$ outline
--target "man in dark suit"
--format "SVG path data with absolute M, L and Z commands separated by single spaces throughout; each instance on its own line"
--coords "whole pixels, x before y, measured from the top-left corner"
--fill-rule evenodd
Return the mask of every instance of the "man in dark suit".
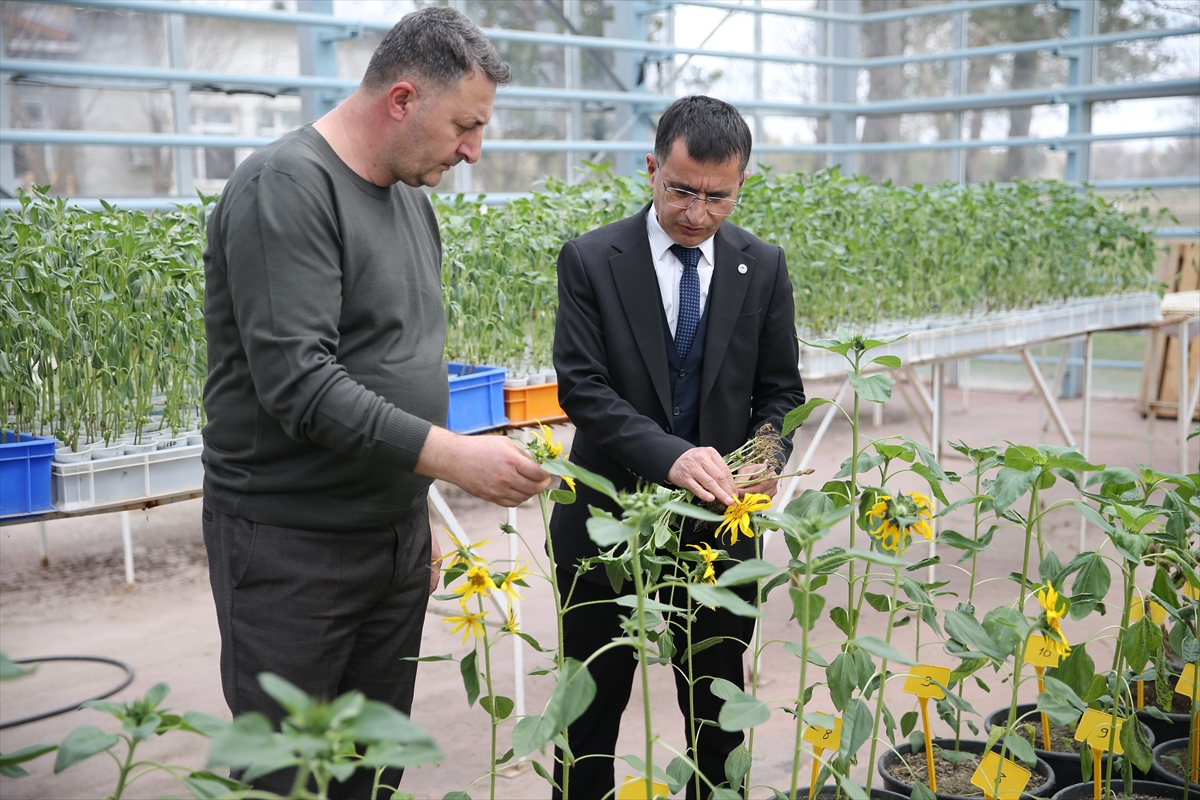
M 629 491 L 641 480 L 689 489 L 702 501 L 731 505 L 742 492 L 775 493 L 775 479 L 739 490 L 723 457 L 743 444 L 765 422 L 781 431 L 783 415 L 804 402 L 794 323 L 793 297 L 783 252 L 724 220 L 735 212 L 750 156 L 751 133 L 736 108 L 713 98 L 693 95 L 674 102 L 659 120 L 654 152 L 646 161 L 654 200 L 639 213 L 566 243 L 558 257 L 559 306 L 554 351 L 560 403 L 577 428 L 570 459 Z M 595 701 L 567 731 L 574 762 L 569 772 L 571 798 L 601 798 L 614 788 L 613 755 L 622 714 L 629 698 L 637 660 L 624 646 L 602 653 L 588 668 L 598 686 Z M 573 605 L 631 594 L 631 583 L 615 593 L 602 569 L 576 576 L 578 559 L 598 555 L 586 531 L 589 504 L 620 514 L 608 499 L 580 484 L 577 503 L 557 506 L 550 525 L 560 589 Z M 717 676 L 743 686 L 742 657 L 753 631 L 753 620 L 719 609 L 701 608 L 693 625 L 694 643 L 716 636 L 728 637 L 692 657 L 693 675 L 704 676 L 690 693 L 698 719 L 716 721 L 722 701 L 709 692 L 710 679 Z M 593 602 L 564 615 L 565 655 L 583 661 L 621 633 L 621 616 L 629 611 L 611 602 Z M 742 734 L 721 731 L 715 724 L 703 725 L 690 747 L 704 775 L 716 786 L 723 782 L 725 757 L 742 742 Z M 710 541 L 740 561 L 754 555 L 754 540 L 744 537 L 733 547 L 712 542 L 712 528 L 694 531 L 687 527 L 683 542 Z M 679 706 L 687 715 L 689 693 L 682 635 L 678 637 L 675 661 Z M 688 783 L 688 798 L 696 798 L 697 780 Z M 562 786 L 561 762 L 555 776 Z

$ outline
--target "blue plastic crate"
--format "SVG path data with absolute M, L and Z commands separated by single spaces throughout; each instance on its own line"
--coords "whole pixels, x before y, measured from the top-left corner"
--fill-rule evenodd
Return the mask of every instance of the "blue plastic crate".
M 503 385 L 506 377 L 506 369 L 501 367 L 483 366 L 471 367 L 463 364 L 449 363 L 448 367 L 449 377 L 449 403 L 447 429 L 462 434 L 469 434 L 504 426 L 508 421 L 504 411 Z
M 4 431 L 3 440 L 0 444 L 0 519 L 7 522 L 53 510 L 50 485 L 51 463 L 55 449 L 55 442 L 53 438 Z

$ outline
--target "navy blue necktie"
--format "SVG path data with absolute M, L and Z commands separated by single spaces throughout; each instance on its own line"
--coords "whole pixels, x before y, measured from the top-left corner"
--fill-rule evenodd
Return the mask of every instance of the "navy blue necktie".
M 691 248 L 676 244 L 672 244 L 669 249 L 677 258 L 684 267 L 679 286 L 679 309 L 675 337 L 676 350 L 681 360 L 686 360 L 692 346 L 700 318 L 700 287 L 697 267 L 701 253 L 700 248 Z

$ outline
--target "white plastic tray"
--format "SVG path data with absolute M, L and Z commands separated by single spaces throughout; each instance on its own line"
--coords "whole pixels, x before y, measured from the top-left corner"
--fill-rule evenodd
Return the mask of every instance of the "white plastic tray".
M 1155 292 L 1078 299 L 1021 310 L 1008 311 L 968 318 L 919 320 L 903 324 L 888 324 L 863 332 L 869 338 L 888 338 L 907 333 L 905 338 L 869 351 L 870 357 L 888 354 L 898 356 L 906 366 L 1018 348 L 1084 334 L 1093 331 L 1150 324 L 1162 320 L 1162 300 Z M 803 378 L 812 379 L 843 375 L 849 364 L 841 355 L 800 344 L 800 367 Z
M 51 462 L 51 500 L 57 511 L 71 511 L 163 496 L 202 488 L 204 473 L 201 458 L 203 445 L 173 447 L 142 454 L 126 455 L 105 459 L 72 463 Z

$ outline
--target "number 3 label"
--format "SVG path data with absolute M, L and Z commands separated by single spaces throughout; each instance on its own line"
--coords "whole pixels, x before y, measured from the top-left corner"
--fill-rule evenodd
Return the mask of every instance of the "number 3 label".
M 946 697 L 942 687 L 949 683 L 950 673 L 950 668 L 930 665 L 919 665 L 911 668 L 903 688 L 905 692 L 921 697 L 939 700 Z
M 1002 765 L 999 753 L 992 751 L 984 756 L 971 779 L 971 783 L 981 789 L 987 797 L 993 800 L 1017 800 L 1030 780 L 1031 771 L 1008 759 L 1003 759 Z M 1000 772 L 999 787 L 996 786 L 996 775 Z

